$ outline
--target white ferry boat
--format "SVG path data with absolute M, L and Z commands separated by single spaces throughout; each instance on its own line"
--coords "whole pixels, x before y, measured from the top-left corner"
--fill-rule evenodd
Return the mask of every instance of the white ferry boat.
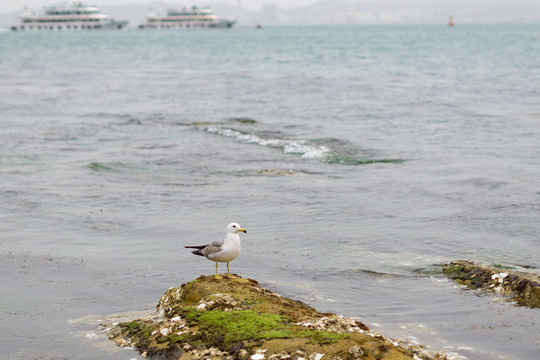
M 25 8 L 20 16 L 21 23 L 11 27 L 11 31 L 71 31 L 86 30 L 109 29 L 123 29 L 128 23 L 128 21 L 116 21 L 106 14 L 102 14 L 97 6 L 90 6 L 78 2 L 67 5 L 56 7 L 46 7 L 44 14 L 39 14 L 31 13 Z
M 150 9 L 147 15 L 146 22 L 138 26 L 143 29 L 168 29 L 191 28 L 230 28 L 235 24 L 235 20 L 226 20 L 215 14 L 211 8 L 207 7 L 202 8 L 194 6 L 190 8 L 185 7 L 181 10 L 171 9 L 167 10 L 166 15 L 155 14 Z

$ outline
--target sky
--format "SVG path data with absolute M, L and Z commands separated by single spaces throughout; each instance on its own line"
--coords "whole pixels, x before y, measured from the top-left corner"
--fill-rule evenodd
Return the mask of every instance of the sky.
M 452 3 L 463 10 L 481 7 L 500 7 L 511 6 L 516 8 L 523 7 L 533 7 L 537 8 L 540 0 L 455 0 L 451 1 L 447 0 L 341 0 L 359 3 L 365 2 L 389 4 L 406 6 L 413 5 L 418 8 L 424 6 L 431 9 L 438 3 L 442 5 Z M 165 2 L 180 5 L 208 5 L 216 3 L 224 3 L 232 5 L 236 5 L 241 4 L 242 8 L 258 10 L 262 8 L 264 4 L 274 4 L 282 8 L 291 8 L 315 3 L 322 0 L 157 0 L 160 2 Z M 61 0 L 0 0 L 0 12 L 5 12 L 20 11 L 25 5 L 31 9 L 40 8 L 44 6 L 58 5 L 66 1 Z M 142 4 L 150 4 L 155 0 L 83 0 L 84 3 L 101 6 L 109 5 Z
M 261 9 L 263 4 L 272 3 L 280 7 L 287 8 L 296 7 L 318 2 L 319 0 L 84 0 L 83 3 L 101 6 L 108 5 L 141 4 L 148 4 L 154 2 L 166 2 L 181 5 L 207 5 L 217 3 L 223 3 L 231 5 L 237 5 L 240 3 L 242 8 L 253 9 Z M 40 8 L 46 6 L 51 6 L 61 4 L 67 0 L 0 0 L 0 12 L 19 11 L 25 6 L 32 8 Z

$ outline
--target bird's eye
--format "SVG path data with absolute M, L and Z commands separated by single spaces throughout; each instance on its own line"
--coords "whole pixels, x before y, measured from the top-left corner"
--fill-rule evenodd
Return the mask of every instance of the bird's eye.
M 236 228 L 236 226 L 234 225 L 231 227 Z

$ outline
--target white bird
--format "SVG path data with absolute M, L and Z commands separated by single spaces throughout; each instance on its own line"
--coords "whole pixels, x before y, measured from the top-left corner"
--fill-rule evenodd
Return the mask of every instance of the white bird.
M 241 242 L 238 232 L 242 232 L 247 233 L 247 231 L 238 224 L 233 222 L 228 225 L 226 229 L 226 236 L 224 240 L 219 241 L 215 241 L 207 245 L 191 246 L 185 246 L 185 248 L 193 248 L 197 250 L 191 252 L 196 255 L 204 256 L 208 259 L 216 262 L 216 272 L 215 279 L 222 279 L 218 274 L 218 262 L 227 262 L 227 278 L 235 278 L 229 274 L 229 262 L 235 259 L 239 254 L 241 250 Z

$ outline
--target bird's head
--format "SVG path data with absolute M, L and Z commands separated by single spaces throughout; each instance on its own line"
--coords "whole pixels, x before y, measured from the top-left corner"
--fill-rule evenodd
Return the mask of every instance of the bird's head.
M 247 231 L 241 227 L 238 223 L 233 223 L 235 222 L 231 223 L 227 226 L 227 232 L 234 233 L 242 232 L 247 233 Z

